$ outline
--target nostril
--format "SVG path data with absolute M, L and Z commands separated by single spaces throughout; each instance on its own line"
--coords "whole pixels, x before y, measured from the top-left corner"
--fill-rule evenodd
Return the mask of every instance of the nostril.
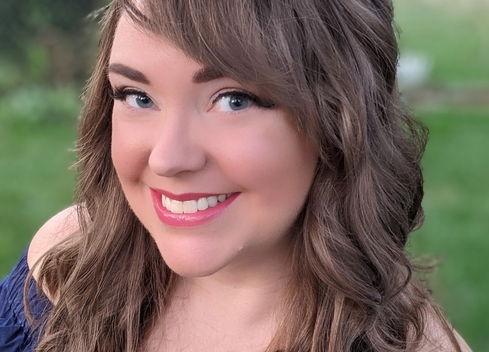
M 196 172 L 204 168 L 207 159 L 206 154 L 203 149 L 196 146 L 189 145 L 185 147 L 180 146 L 176 146 L 165 148 L 158 146 L 152 150 L 148 163 L 151 170 L 157 175 L 165 177 L 175 177 L 183 173 Z
M 149 160 L 149 165 L 155 174 L 166 177 L 174 177 L 183 173 L 195 172 L 201 169 L 205 166 L 207 158 L 205 150 L 208 142 L 206 138 L 202 138 L 204 126 L 200 125 L 201 117 L 186 108 L 179 105 L 173 105 L 161 110 L 160 123 L 157 131 L 155 131 L 153 143 Z

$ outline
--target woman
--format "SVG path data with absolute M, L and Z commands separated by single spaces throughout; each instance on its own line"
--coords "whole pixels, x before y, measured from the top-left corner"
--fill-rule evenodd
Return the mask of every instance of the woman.
M 397 46 L 392 26 L 392 6 L 388 0 L 246 0 L 238 1 L 114 0 L 106 12 L 98 61 L 87 89 L 78 142 L 78 183 L 76 211 L 69 208 L 46 223 L 33 238 L 26 262 L 17 272 L 25 271 L 28 264 L 41 292 L 37 294 L 27 285 L 26 305 L 34 327 L 24 332 L 24 344 L 42 351 L 462 351 L 469 349 L 450 327 L 422 284 L 412 277 L 413 267 L 403 252 L 409 233 L 421 223 L 422 178 L 419 164 L 426 139 L 425 129 L 405 112 L 396 89 Z M 39 302 L 45 294 L 49 302 Z

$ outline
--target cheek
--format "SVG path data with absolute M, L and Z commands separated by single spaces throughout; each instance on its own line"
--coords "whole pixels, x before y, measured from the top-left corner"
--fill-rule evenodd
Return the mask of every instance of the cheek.
M 229 168 L 232 172 L 235 180 L 246 189 L 259 198 L 262 204 L 275 205 L 281 201 L 286 210 L 288 204 L 296 208 L 301 206 L 309 190 L 313 178 L 317 160 L 316 153 L 282 116 L 279 121 L 242 133 L 227 141 L 226 147 L 229 163 Z
M 139 127 L 132 124 L 124 123 L 113 119 L 112 126 L 112 134 L 111 153 L 114 166 L 121 181 L 122 182 L 139 178 L 141 170 L 147 165 L 147 161 L 149 157 L 149 149 L 147 143 L 147 139 L 144 138 L 145 134 L 144 131 L 140 131 Z

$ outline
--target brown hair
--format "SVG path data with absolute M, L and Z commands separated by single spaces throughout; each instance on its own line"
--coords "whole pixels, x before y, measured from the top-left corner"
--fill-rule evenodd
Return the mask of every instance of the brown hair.
M 393 27 L 393 9 L 389 0 L 164 0 L 138 0 L 138 7 L 132 0 L 113 0 L 103 22 L 99 59 L 87 88 L 78 141 L 78 182 L 77 197 L 81 229 L 71 240 L 47 253 L 40 275 L 39 285 L 46 287 L 59 298 L 46 323 L 37 351 L 136 351 L 143 346 L 149 330 L 169 298 L 176 276 L 165 264 L 150 236 L 128 206 L 113 167 L 110 154 L 112 100 L 106 71 L 117 22 L 124 11 L 144 30 L 167 38 L 193 59 L 240 82 L 254 83 L 278 105 L 286 107 L 300 131 L 317 146 L 319 157 L 315 178 L 303 210 L 297 219 L 293 261 L 296 277 L 284 304 L 288 313 L 270 346 L 269 350 L 300 351 L 415 351 L 423 337 L 427 312 L 432 307 L 429 294 L 412 276 L 414 268 L 403 252 L 409 233 L 420 224 L 422 217 L 421 201 L 423 194 L 420 162 L 427 136 L 425 128 L 407 113 L 400 100 L 396 85 L 397 44 Z M 455 339 L 441 313 L 433 308 L 454 344 Z

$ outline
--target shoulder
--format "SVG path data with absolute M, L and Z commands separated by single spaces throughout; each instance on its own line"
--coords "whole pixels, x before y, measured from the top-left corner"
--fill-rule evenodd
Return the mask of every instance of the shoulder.
M 419 350 L 421 352 L 439 352 L 437 351 L 454 352 L 458 350 L 452 344 L 449 331 L 453 332 L 454 337 L 459 345 L 461 352 L 473 352 L 464 340 L 452 327 L 447 324 L 445 325 L 438 317 L 434 310 L 430 309 L 427 313 L 425 331 L 423 340 Z
M 30 244 L 27 255 L 27 262 L 29 267 L 32 268 L 43 255 L 52 248 L 64 240 L 70 235 L 77 231 L 79 227 L 78 225 L 77 206 L 72 206 L 57 214 L 50 219 L 37 231 Z M 34 269 L 34 277 L 36 277 L 36 272 Z

